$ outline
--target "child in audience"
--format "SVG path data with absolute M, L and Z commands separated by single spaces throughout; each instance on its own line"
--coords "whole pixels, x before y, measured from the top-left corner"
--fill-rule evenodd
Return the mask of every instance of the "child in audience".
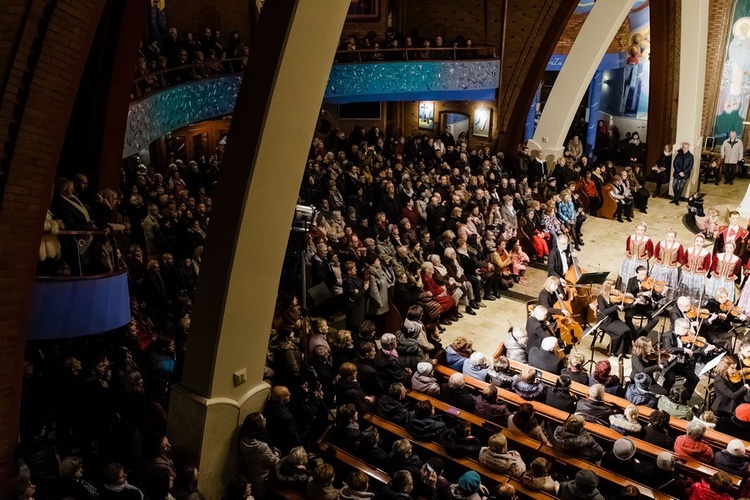
M 512 264 L 512 275 L 513 281 L 522 285 L 527 283 L 527 280 L 525 276 L 525 272 L 530 261 L 529 256 L 523 250 L 520 241 L 516 241 L 510 253 Z

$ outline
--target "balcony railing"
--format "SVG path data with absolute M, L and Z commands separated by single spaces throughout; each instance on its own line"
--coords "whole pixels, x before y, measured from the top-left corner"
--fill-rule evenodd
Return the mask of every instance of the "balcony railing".
M 450 60 L 497 59 L 497 48 L 490 46 L 473 46 L 469 47 L 459 47 L 399 48 L 340 50 L 336 52 L 335 63 L 390 62 L 428 60 Z

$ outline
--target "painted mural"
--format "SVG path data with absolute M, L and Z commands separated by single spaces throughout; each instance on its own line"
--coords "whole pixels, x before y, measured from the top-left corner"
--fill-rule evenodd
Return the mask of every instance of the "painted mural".
M 744 123 L 748 114 L 748 105 L 750 101 L 750 0 L 737 0 L 733 17 L 733 23 L 728 35 L 728 44 L 717 105 L 714 132 L 717 143 L 721 143 L 728 135 L 729 131 L 736 130 L 741 137 Z

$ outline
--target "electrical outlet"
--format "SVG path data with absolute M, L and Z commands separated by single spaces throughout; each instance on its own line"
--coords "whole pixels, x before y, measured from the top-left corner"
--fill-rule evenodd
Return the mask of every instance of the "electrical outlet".
M 247 376 L 246 369 L 241 369 L 233 374 L 234 386 L 236 387 L 243 384 L 247 381 Z

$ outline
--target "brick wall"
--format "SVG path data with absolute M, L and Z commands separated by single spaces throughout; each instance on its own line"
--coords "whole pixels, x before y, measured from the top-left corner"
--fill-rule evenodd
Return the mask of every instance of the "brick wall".
M 432 0 L 410 0 L 405 3 L 402 23 L 405 33 L 409 28 L 418 30 L 421 36 L 432 39 L 440 33 L 447 41 L 460 36 L 472 39 L 474 43 L 480 45 L 499 42 L 501 16 L 487 16 L 485 12 L 485 4 L 502 2 L 487 2 L 483 0 L 453 0 L 449 2 L 436 2 Z
M 66 129 L 86 59 L 105 1 L 83 2 L 75 0 L 59 0 L 44 38 L 38 63 L 33 70 L 33 77 L 20 124 L 0 213 L 0 315 L 0 401 L 0 485 L 0 497 L 4 497 L 2 489 L 9 487 L 9 478 L 15 474 L 15 448 L 17 441 L 22 362 L 26 336 L 26 323 L 29 310 L 41 229 L 48 204 Z M 23 60 L 23 53 L 28 52 L 31 41 L 26 39 L 19 47 L 15 63 Z
M 555 50 L 555 54 L 565 54 L 569 53 L 575 40 L 587 17 L 584 12 L 579 14 L 573 14 L 566 25 L 565 31 L 557 43 Z M 611 53 L 621 52 L 625 51 L 630 44 L 630 20 L 626 17 L 606 52 Z
M 469 116 L 470 127 L 468 136 L 470 146 L 481 146 L 493 144 L 497 136 L 497 111 L 495 102 L 469 101 L 453 101 L 435 102 L 435 120 L 433 132 L 418 128 L 418 113 L 419 103 L 415 101 L 404 103 L 403 131 L 406 136 L 418 134 L 427 134 L 437 138 L 441 131 L 440 114 L 443 112 L 452 112 L 466 114 Z M 476 107 L 485 106 L 492 109 L 492 120 L 490 130 L 490 137 L 486 139 L 473 136 L 471 128 L 472 118 Z
M 716 104 L 718 100 L 719 86 L 726 56 L 728 32 L 732 21 L 733 6 L 734 0 L 710 0 L 709 12 L 708 39 L 706 59 L 706 70 L 702 117 L 702 135 L 705 137 L 713 135 L 713 127 L 715 116 Z
M 222 38 L 226 44 L 229 39 L 229 33 L 234 30 L 239 31 L 242 41 L 249 41 L 251 34 L 250 30 L 251 22 L 251 1 L 237 1 L 229 2 L 217 0 L 195 0 L 193 1 L 173 1 L 167 2 L 167 18 L 169 26 L 176 26 L 181 37 L 187 31 L 192 30 L 196 38 L 201 36 L 205 27 L 200 18 L 201 9 L 215 9 L 218 14 L 218 24 L 210 27 L 222 30 Z
M 0 5 L 0 82 L 3 82 L 9 70 L 9 65 L 13 58 L 12 56 L 15 49 L 17 39 L 23 26 L 24 19 L 27 11 L 32 2 L 29 0 L 4 0 Z

